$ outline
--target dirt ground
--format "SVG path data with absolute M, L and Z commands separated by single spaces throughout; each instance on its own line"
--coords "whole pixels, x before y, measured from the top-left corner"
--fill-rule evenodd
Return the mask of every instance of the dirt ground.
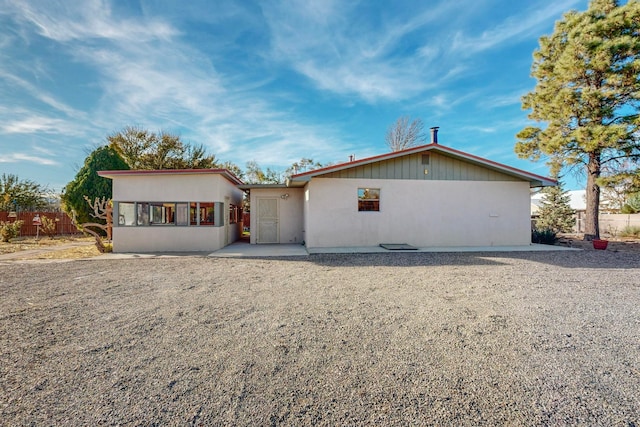
M 403 253 L 356 255 L 314 255 L 304 259 L 233 259 L 189 257 L 53 262 L 0 262 L 0 420 L 11 425 L 442 425 L 640 425 L 640 255 L 632 251 L 577 251 L 516 253 Z
M 631 238 L 608 236 L 601 236 L 601 238 L 608 241 L 607 247 L 606 251 L 620 252 L 618 251 L 640 253 L 640 239 L 635 238 Z M 594 250 L 592 241 L 584 241 L 582 234 L 560 234 L 556 243 L 556 245 L 581 249 L 586 250 Z

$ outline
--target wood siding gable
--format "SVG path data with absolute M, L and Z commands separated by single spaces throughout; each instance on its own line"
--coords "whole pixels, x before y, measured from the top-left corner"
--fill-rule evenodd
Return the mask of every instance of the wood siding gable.
M 468 181 L 523 181 L 521 179 L 493 169 L 456 158 L 431 151 L 408 155 L 391 159 L 374 162 L 334 172 L 318 175 L 317 178 L 347 178 L 370 179 L 390 179 Z

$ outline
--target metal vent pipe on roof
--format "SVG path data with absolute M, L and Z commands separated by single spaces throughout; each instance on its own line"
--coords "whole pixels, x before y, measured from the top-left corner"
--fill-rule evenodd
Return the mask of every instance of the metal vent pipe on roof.
M 430 128 L 431 132 L 431 143 L 433 144 L 437 144 L 438 142 L 438 131 L 439 127 L 432 127 Z

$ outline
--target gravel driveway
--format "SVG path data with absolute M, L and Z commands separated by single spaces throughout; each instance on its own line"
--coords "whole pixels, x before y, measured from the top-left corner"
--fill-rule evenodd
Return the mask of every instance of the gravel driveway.
M 417 254 L 315 255 L 305 259 L 229 259 L 194 257 L 77 261 L 61 263 L 0 263 L 0 423 L 7 425 L 393 425 L 562 425 L 566 424 L 640 426 L 640 253 L 586 251 L 577 252 Z

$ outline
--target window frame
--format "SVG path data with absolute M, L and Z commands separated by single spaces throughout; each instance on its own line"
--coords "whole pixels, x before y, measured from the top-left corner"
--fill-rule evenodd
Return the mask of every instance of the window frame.
M 381 188 L 365 187 L 358 187 L 357 191 L 358 207 L 358 212 L 380 212 Z

